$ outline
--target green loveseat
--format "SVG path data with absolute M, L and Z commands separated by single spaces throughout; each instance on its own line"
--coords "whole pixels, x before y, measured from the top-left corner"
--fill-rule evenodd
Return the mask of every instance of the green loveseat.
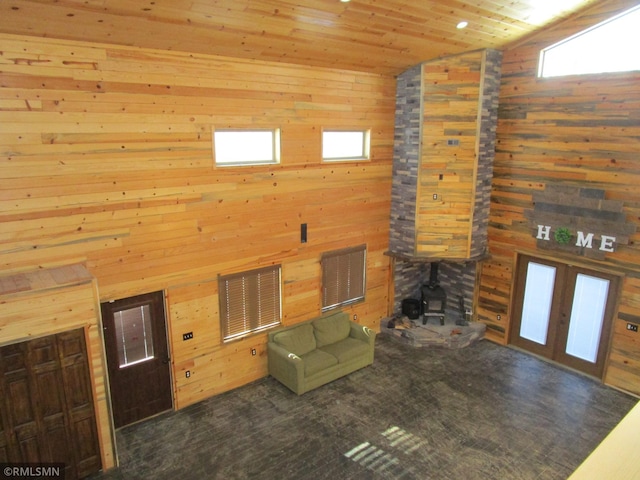
M 375 331 L 351 321 L 348 314 L 344 312 L 338 312 L 287 327 L 281 328 L 269 332 L 267 348 L 269 373 L 275 378 L 295 393 L 299 395 L 311 390 L 373 363 L 374 353 Z

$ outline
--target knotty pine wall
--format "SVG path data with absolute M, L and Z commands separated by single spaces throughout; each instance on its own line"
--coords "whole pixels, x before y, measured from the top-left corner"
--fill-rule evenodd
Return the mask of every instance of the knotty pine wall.
M 420 256 L 464 260 L 483 255 L 486 250 L 486 228 L 488 219 L 491 171 L 495 147 L 496 117 L 500 72 L 500 52 L 493 50 L 479 50 L 432 60 L 423 64 L 422 135 L 416 205 L 415 255 Z M 448 145 L 453 140 L 460 143 L 455 146 Z
M 640 76 L 638 72 L 537 80 L 538 53 L 541 49 L 610 17 L 636 3 L 631 1 L 602 2 L 583 15 L 546 31 L 522 44 L 504 52 L 499 110 L 489 233 L 489 252 L 492 258 L 482 263 L 477 311 L 479 319 L 488 324 L 487 337 L 502 343 L 507 343 L 511 316 L 510 307 L 516 252 L 544 255 L 550 252 L 539 252 L 524 211 L 533 208 L 532 195 L 550 185 L 568 185 L 604 189 L 607 199 L 623 201 L 627 221 L 640 224 Z M 640 227 L 626 245 L 618 245 L 616 252 L 607 254 L 603 261 L 594 260 L 584 264 L 614 271 L 624 276 L 605 378 L 606 383 L 640 395 L 640 334 L 625 330 L 627 322 L 640 323 Z M 557 253 L 553 256 L 565 262 L 585 263 L 585 257 Z
M 8 275 L 0 274 L 0 345 L 16 343 L 80 328 L 84 329 L 87 352 L 87 360 L 90 366 L 97 434 L 100 446 L 102 469 L 108 469 L 116 465 L 113 424 L 109 411 L 108 389 L 106 385 L 106 368 L 99 317 L 99 305 L 96 281 L 82 265 L 68 265 L 61 267 L 25 272 Z
M 366 243 L 368 248 L 366 301 L 349 308 L 359 322 L 376 329 L 387 313 L 389 289 L 389 258 L 382 254 L 388 247 L 391 172 L 395 99 L 395 79 L 371 74 L 200 55 L 17 36 L 1 34 L 0 43 L 0 261 L 4 274 L 75 263 L 85 264 L 97 282 L 101 302 L 159 290 L 166 291 L 176 402 L 178 408 L 267 375 L 265 334 L 223 345 L 220 339 L 217 275 L 281 263 L 283 278 L 283 324 L 291 324 L 320 314 L 320 255 L 325 251 Z M 213 167 L 211 139 L 213 127 L 280 127 L 282 132 L 282 165 L 219 169 Z M 371 128 L 371 162 L 321 164 L 321 128 Z M 300 223 L 308 223 L 308 244 L 300 243 Z M 182 341 L 182 332 L 193 331 L 194 340 Z

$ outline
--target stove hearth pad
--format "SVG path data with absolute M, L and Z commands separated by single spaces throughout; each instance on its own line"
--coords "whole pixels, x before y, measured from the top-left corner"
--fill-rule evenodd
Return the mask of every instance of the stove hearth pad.
M 414 347 L 421 348 L 433 347 L 440 348 L 457 349 L 466 347 L 483 339 L 486 329 L 486 324 L 479 322 L 471 322 L 464 326 L 458 325 L 453 321 L 445 318 L 444 325 L 439 325 L 430 323 L 424 324 L 418 320 L 411 320 L 404 316 L 382 319 L 380 326 L 380 333 L 388 335 L 397 340 Z M 396 324 L 400 328 L 388 328 L 389 322 Z

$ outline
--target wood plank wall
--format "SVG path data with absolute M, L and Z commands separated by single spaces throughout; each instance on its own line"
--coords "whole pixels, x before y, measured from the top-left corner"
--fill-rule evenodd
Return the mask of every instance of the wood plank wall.
M 639 72 L 546 79 L 537 79 L 538 54 L 541 49 L 630 7 L 638 2 L 614 0 L 599 3 L 582 15 L 559 25 L 504 52 L 489 234 L 490 259 L 482 263 L 478 299 L 478 318 L 488 324 L 487 337 L 502 343 L 507 343 L 511 314 L 509 308 L 516 252 L 540 254 L 524 212 L 533 208 L 532 197 L 549 185 L 566 185 L 604 189 L 607 199 L 622 201 L 627 221 L 640 225 L 640 78 Z M 620 245 L 602 260 L 592 260 L 588 265 L 615 271 L 625 276 L 604 380 L 609 384 L 640 395 L 640 335 L 626 330 L 627 322 L 640 323 L 640 228 L 630 237 L 628 245 Z M 555 253 L 556 258 L 573 263 L 585 261 L 584 257 Z M 630 46 L 620 45 L 622 52 Z
M 427 62 L 423 67 L 423 106 L 422 147 L 419 170 L 416 221 L 416 255 L 444 258 L 466 259 L 470 257 L 471 234 L 474 201 L 475 169 L 477 156 L 478 112 L 480 108 L 482 68 L 484 51 L 477 51 Z M 448 146 L 449 140 L 457 140 L 460 146 Z
M 102 302 L 163 289 L 167 295 L 177 407 L 181 407 L 267 375 L 264 334 L 226 345 L 221 345 L 216 276 L 272 264 L 283 264 L 283 323 L 292 324 L 320 313 L 320 255 L 325 251 L 364 243 L 368 244 L 366 301 L 348 308 L 364 324 L 377 329 L 388 308 L 389 258 L 383 255 L 388 243 L 395 84 L 394 78 L 364 73 L 190 54 L 7 35 L 0 35 L 0 258 L 1 270 L 12 272 L 82 262 L 96 278 Z M 211 130 L 217 127 L 280 127 L 282 134 L 282 163 L 276 167 L 213 168 Z M 371 129 L 371 162 L 322 164 L 321 159 L 321 129 L 326 127 Z M 300 243 L 300 226 L 308 223 L 308 243 Z M 184 331 L 193 331 L 194 340 L 182 341 Z
M 0 345 L 15 343 L 79 328 L 84 328 L 87 348 L 87 356 L 91 371 L 91 381 L 93 388 L 94 405 L 101 455 L 102 468 L 108 469 L 116 465 L 113 437 L 113 425 L 109 411 L 109 402 L 106 383 L 106 368 L 99 315 L 99 306 L 96 281 L 82 265 L 69 265 L 62 267 L 0 276 Z

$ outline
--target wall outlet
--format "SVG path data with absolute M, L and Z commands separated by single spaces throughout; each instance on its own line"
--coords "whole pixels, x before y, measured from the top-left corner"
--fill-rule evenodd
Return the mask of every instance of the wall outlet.
M 635 332 L 638 332 L 638 325 L 636 324 L 631 323 L 627 323 L 627 330 Z
M 437 200 L 438 199 L 438 195 L 439 194 L 435 193 L 433 195 L 433 200 Z
M 357 314 L 354 314 L 353 317 L 353 321 L 357 322 L 358 317 Z
M 253 356 L 257 355 L 255 354 L 257 353 L 255 348 L 252 348 L 251 351 L 251 355 Z
M 499 314 L 498 313 L 496 317 L 499 322 L 501 319 L 501 315 Z
M 189 370 L 188 369 L 185 373 L 185 377 L 188 378 L 190 378 L 191 375 Z
M 183 341 L 184 341 L 188 340 L 193 339 L 193 332 L 188 332 L 183 334 Z

